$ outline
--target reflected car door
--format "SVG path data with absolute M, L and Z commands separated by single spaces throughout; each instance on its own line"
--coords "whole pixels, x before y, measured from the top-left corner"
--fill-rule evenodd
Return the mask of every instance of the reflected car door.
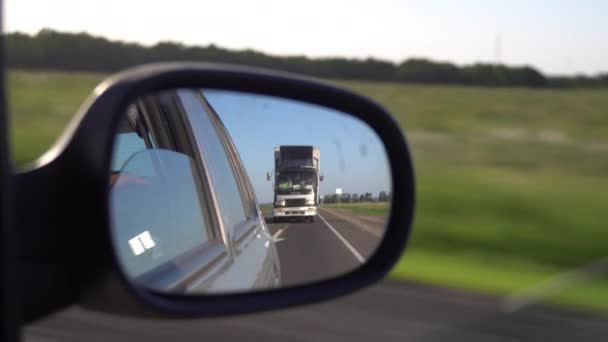
M 261 258 L 265 265 L 259 269 L 257 276 L 257 285 L 266 288 L 274 286 L 279 286 L 281 284 L 280 261 L 274 240 L 267 227 L 264 218 L 257 201 L 253 187 L 237 149 L 221 119 L 206 99 L 203 94 L 199 93 L 219 133 L 231 162 L 238 182 L 242 190 L 242 195 L 248 209 L 250 207 L 249 225 L 242 226 L 242 228 L 235 236 L 237 250 L 242 253 L 237 262 L 241 262 L 245 263 L 249 260 L 256 260 Z M 248 248 L 250 243 L 261 242 L 253 239 L 259 239 L 258 234 L 265 237 L 262 241 L 267 250 L 263 253 L 257 253 L 258 249 L 254 248 Z
M 178 90 L 179 98 L 205 165 L 211 179 L 211 189 L 217 201 L 221 215 L 221 223 L 229 242 L 231 254 L 234 263 L 214 285 L 223 290 L 240 290 L 248 288 L 268 288 L 280 284 L 280 265 L 276 248 L 259 209 L 250 182 L 237 151 L 219 117 L 203 96 L 202 91 Z
M 199 154 L 192 148 L 179 107 L 175 94 L 169 92 L 143 98 L 136 106 L 137 110 L 122 124 L 115 148 L 112 177 L 117 180 L 112 184 L 111 196 L 114 224 L 121 236 L 115 236 L 116 243 L 123 247 L 119 251 L 121 260 L 128 273 L 141 278 L 141 282 L 169 291 L 190 292 L 209 286 L 215 278 L 229 267 L 232 259 L 223 237 L 205 176 L 205 171 L 197 159 Z M 131 179 L 139 180 L 134 183 Z

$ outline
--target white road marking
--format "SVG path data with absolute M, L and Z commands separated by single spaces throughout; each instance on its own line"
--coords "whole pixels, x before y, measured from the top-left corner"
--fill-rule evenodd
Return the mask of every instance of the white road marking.
M 365 260 L 361 255 L 333 226 L 331 226 L 323 216 L 319 214 L 317 214 L 321 219 L 326 226 L 330 229 L 355 257 L 360 263 L 364 263 L 366 261 Z
M 278 229 L 272 237 L 272 238 L 275 243 L 278 242 L 285 240 L 285 238 L 279 238 L 279 237 L 284 231 L 288 226 L 287 224 L 284 228 Z
M 337 212 L 334 210 L 322 209 L 331 215 L 348 222 L 365 233 L 373 235 L 376 238 L 381 238 L 384 234 L 384 228 L 376 227 L 375 228 L 365 223 L 361 220 L 356 218 L 356 216 L 350 216 Z M 386 226 L 385 222 L 381 224 Z
M 278 229 L 273 236 L 273 240 L 274 239 L 278 238 L 284 230 L 285 229 Z

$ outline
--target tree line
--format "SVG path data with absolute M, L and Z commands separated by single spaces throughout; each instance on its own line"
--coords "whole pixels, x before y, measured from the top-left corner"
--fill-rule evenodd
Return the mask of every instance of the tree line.
M 11 68 L 77 71 L 114 72 L 122 69 L 144 63 L 167 61 L 201 61 L 247 65 L 277 69 L 325 78 L 366 80 L 437 84 L 455 84 L 489 86 L 566 87 L 599 87 L 608 86 L 608 73 L 595 76 L 548 77 L 530 66 L 511 66 L 483 63 L 461 66 L 445 62 L 438 62 L 420 58 L 407 59 L 399 64 L 373 58 L 361 59 L 335 58 L 310 58 L 303 56 L 274 56 L 251 50 L 231 50 L 222 48 L 212 44 L 207 46 L 189 46 L 173 42 L 160 42 L 152 46 L 147 46 L 119 41 L 113 41 L 86 33 L 66 33 L 44 28 L 35 35 L 13 32 L 5 35 L 7 65 Z
M 339 203 L 348 203 L 371 202 L 389 202 L 392 194 L 385 191 L 380 191 L 377 197 L 374 197 L 372 193 L 368 192 L 362 193 L 361 194 L 355 193 L 344 193 L 340 195 L 336 194 L 328 194 L 324 196 L 322 202 L 326 204 Z

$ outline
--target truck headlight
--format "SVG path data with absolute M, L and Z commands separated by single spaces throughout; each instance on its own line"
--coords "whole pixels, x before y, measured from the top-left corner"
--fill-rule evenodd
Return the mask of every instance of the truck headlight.
M 280 200 L 275 202 L 275 206 L 280 207 L 284 207 L 286 204 L 285 200 Z
M 308 199 L 307 201 L 306 199 L 305 205 L 314 205 L 315 203 L 314 199 Z

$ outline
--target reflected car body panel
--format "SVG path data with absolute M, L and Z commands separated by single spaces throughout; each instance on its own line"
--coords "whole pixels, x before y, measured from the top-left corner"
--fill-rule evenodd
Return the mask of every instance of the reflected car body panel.
M 209 231 L 202 242 L 193 244 L 188 251 L 168 251 L 172 256 L 171 260 L 162 260 L 155 266 L 152 253 L 146 253 L 146 269 L 142 272 L 133 268 L 133 258 L 141 258 L 145 253 L 136 253 L 128 250 L 127 238 L 132 239 L 131 231 L 139 232 L 143 223 L 154 224 L 149 220 L 140 222 L 143 217 L 153 218 L 155 215 L 146 215 L 141 213 L 164 213 L 162 203 L 175 202 L 175 196 L 168 194 L 179 186 L 169 184 L 185 177 L 165 178 L 165 192 L 157 192 L 153 195 L 167 198 L 155 198 L 152 202 L 141 195 L 136 198 L 137 202 L 133 204 L 133 196 L 122 198 L 125 194 L 150 194 L 138 188 L 150 187 L 150 184 L 140 182 L 131 186 L 137 188 L 135 192 L 124 187 L 117 187 L 114 193 L 115 212 L 118 216 L 114 217 L 115 229 L 120 229 L 121 233 L 113 233 L 118 245 L 124 245 L 123 250 L 118 251 L 119 259 L 123 260 L 124 271 L 136 278 L 140 284 L 157 290 L 177 292 L 213 292 L 240 291 L 257 288 L 271 288 L 280 285 L 280 267 L 277 251 L 273 240 L 266 227 L 245 169 L 240 161 L 234 145 L 227 139 L 217 139 L 218 148 L 225 151 L 231 158 L 230 166 L 239 179 L 236 183 L 243 199 L 245 208 L 255 207 L 255 210 L 247 210 L 249 216 L 238 228 L 226 226 L 226 214 L 216 201 L 208 200 L 218 186 L 207 176 L 209 172 L 204 163 L 200 163 L 198 168 L 193 166 L 187 170 L 194 173 L 195 183 L 201 184 L 206 194 L 201 203 L 208 227 L 200 227 Z M 178 103 L 179 97 L 172 91 L 145 98 L 139 108 L 161 108 L 164 116 L 171 116 L 174 121 L 178 115 L 182 119 L 188 115 Z M 170 136 L 178 135 L 180 140 L 189 139 L 188 144 L 197 147 L 196 132 L 180 132 L 175 125 L 165 132 L 158 132 L 159 126 L 150 125 L 157 130 L 148 133 L 152 136 Z M 219 116 L 211 110 L 205 109 L 195 115 L 207 115 L 216 122 L 215 127 L 220 134 L 229 138 L 229 134 L 219 120 Z M 203 150 L 192 149 L 196 152 L 190 154 L 193 165 L 205 159 Z M 123 184 L 118 181 L 128 176 L 127 181 L 131 179 L 131 175 L 121 176 L 114 173 L 111 178 L 113 186 Z M 174 151 L 163 150 L 155 145 L 146 151 L 164 151 L 179 155 L 183 154 Z M 161 106 L 160 96 L 172 98 Z M 156 235 L 152 238 L 160 244 L 162 240 Z M 179 210 L 167 210 L 179 214 Z M 115 151 L 115 155 L 120 155 L 120 151 Z M 153 139 L 156 143 L 162 139 Z M 134 220 L 133 215 L 141 219 Z M 161 248 L 152 248 L 160 252 Z M 203 95 L 198 91 L 197 97 Z M 164 227 L 170 231 L 172 227 Z M 210 144 L 208 138 L 205 143 Z M 190 187 L 195 187 L 192 182 Z
M 243 289 L 241 285 L 245 283 L 251 283 L 251 288 L 271 288 L 280 285 L 280 279 L 278 257 L 275 245 L 270 235 L 258 224 L 256 228 L 248 232 L 237 248 L 236 256 L 231 266 L 226 268 L 221 276 L 217 277 L 205 291 L 219 291 L 223 292 L 238 291 Z

